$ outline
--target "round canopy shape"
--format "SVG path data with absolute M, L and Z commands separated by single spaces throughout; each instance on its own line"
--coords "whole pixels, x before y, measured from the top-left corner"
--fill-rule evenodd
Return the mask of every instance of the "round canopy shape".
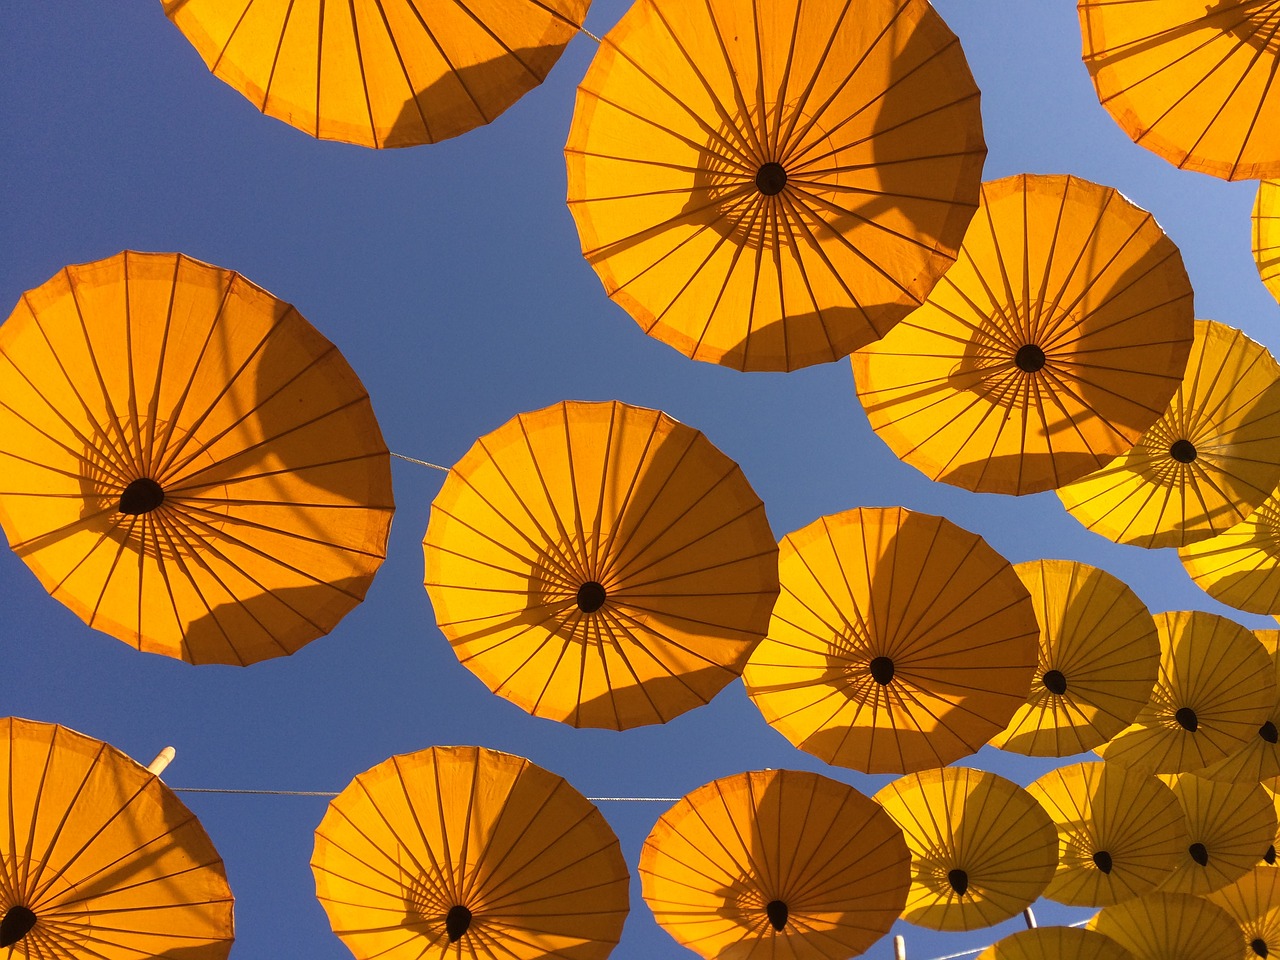
M 1280 871 L 1271 865 L 1262 864 L 1255 867 L 1233 883 L 1206 895 L 1206 899 L 1224 909 L 1240 926 L 1244 937 L 1246 957 L 1268 957 L 1280 955 Z
M 1026 698 L 1036 660 L 1037 625 L 1031 600 L 1009 563 L 979 537 L 943 518 L 896 508 L 861 508 L 822 518 L 783 539 L 779 564 L 782 588 L 766 638 L 754 651 L 743 675 L 746 690 L 769 723 L 793 743 L 828 762 L 870 773 L 899 773 L 944 765 L 976 751 L 1005 725 Z
M 322 0 L 163 0 L 166 14 L 194 46 L 211 71 L 265 113 L 318 138 L 376 147 L 398 147 L 440 141 L 491 121 L 543 80 L 580 28 L 591 0 L 409 0 L 355 0 L 327 4 Z
M 1062 757 L 1086 752 L 1106 742 L 1132 722 L 1149 698 L 1158 672 L 1160 649 L 1155 623 L 1146 607 L 1127 585 L 1107 572 L 1075 561 L 1039 560 L 1015 565 L 1014 569 L 1030 593 L 1040 626 L 1039 662 L 1027 701 L 1016 713 L 1006 729 L 990 741 L 999 748 L 1029 755 Z
M 1262 180 L 1259 185 L 1251 215 L 1252 229 L 1252 251 L 1260 278 L 1273 296 L 1280 301 L 1280 180 Z
M 639 865 L 644 896 L 660 925 L 678 942 L 702 956 L 719 960 L 770 960 L 779 956 L 799 960 L 840 960 L 859 955 L 889 931 L 905 903 L 910 874 L 910 858 L 900 830 L 878 804 L 846 785 L 809 772 L 769 769 L 722 778 L 692 791 L 661 817 L 642 847 Z
M 985 152 L 977 90 L 958 40 L 925 0 L 862 0 L 858 3 L 804 3 L 799 0 L 639 0 L 605 37 L 580 88 L 567 144 L 568 200 L 585 254 L 610 295 L 649 334 L 693 358 L 745 370 L 787 370 L 837 359 L 879 337 L 921 302 L 952 261 L 976 203 Z
M 1111 764 L 1085 762 L 1051 770 L 1028 786 L 1027 791 L 1038 801 L 1055 823 L 1059 841 L 1058 868 L 1044 895 L 1050 899 L 1074 906 L 1107 906 L 1156 890 L 1166 879 L 1190 844 L 1184 813 L 1171 789 L 1154 776 Z
M 1202 898 L 1181 894 L 1156 892 L 1104 908 L 1089 921 L 1088 928 L 1102 933 L 1128 950 L 1136 960 L 1241 960 L 1240 928 L 1223 909 Z
M 1130 450 L 1099 471 L 1057 491 L 1067 510 L 1089 529 L 1118 542 L 1150 548 L 1185 545 L 1220 534 L 1247 517 L 1280 485 L 1280 367 L 1266 349 L 1237 330 L 1214 321 L 1195 321 L 1195 340 L 1182 383 L 1167 409 Z
M 434 502 L 424 542 L 427 587 L 439 625 L 461 661 L 493 690 L 531 713 L 580 726 L 624 728 L 661 722 L 708 701 L 738 674 L 766 629 L 777 592 L 777 548 L 761 503 L 738 467 L 698 432 L 657 411 L 617 403 L 566 402 L 517 417 L 479 440 L 451 471 Z
M 912 884 L 902 917 L 909 922 L 939 930 L 967 930 L 996 924 L 1024 910 L 1042 893 L 1056 871 L 1058 845 L 1056 831 L 1047 813 L 1026 790 L 995 774 L 963 767 L 949 767 L 910 774 L 891 782 L 874 796 L 902 829 L 912 857 Z
M 1203 895 L 1234 882 L 1259 863 L 1276 835 L 1277 815 L 1272 796 L 1257 783 L 1211 781 L 1197 776 L 1185 774 L 1161 778 L 1169 783 L 1186 817 L 1190 842 L 1178 858 L 1178 863 L 1160 888 L 1164 892 Z
M 1270 656 L 1255 635 L 1226 618 L 1204 612 L 1165 612 L 1154 616 L 1161 642 L 1161 660 L 1158 678 L 1149 701 L 1140 711 L 1134 723 L 1096 751 L 1105 759 L 1149 773 L 1178 773 L 1202 769 L 1239 751 L 1258 731 L 1276 705 L 1276 672 Z
M 180 957 L 184 960 L 224 960 L 229 954 L 233 937 L 232 898 L 222 863 L 201 824 L 158 777 L 110 745 L 56 725 L 13 718 L 0 719 L 0 783 L 5 787 L 0 813 L 0 945 L 6 957 L 115 960 L 136 960 L 141 957 Z
M 1104 935 L 1087 929 L 1071 927 L 1051 926 L 1018 931 L 998 941 L 979 953 L 975 960 L 1134 960 L 1133 956 L 1117 943 Z
M 561 778 L 523 758 L 479 747 L 451 746 L 394 756 L 358 776 L 331 802 L 317 830 L 311 863 L 318 897 L 334 931 L 359 960 L 414 960 L 425 956 L 517 960 L 604 960 L 618 941 L 628 909 L 629 875 L 616 837 L 596 807 Z
M 1261 179 L 1280 175 L 1280 91 L 1275 84 L 1280 13 L 1273 0 L 1079 0 L 1078 10 L 1083 36 L 1083 58 L 1102 104 L 1132 140 L 1179 167 L 1230 180 Z
M 1218 535 L 1180 548 L 1179 556 L 1193 581 L 1213 598 L 1234 608 L 1257 614 L 1280 614 L 1280 490 L 1276 490 L 1246 518 Z
M 338 351 L 290 306 L 236 274 L 177 254 L 123 253 L 105 260 L 69 267 L 22 298 L 0 330 L 0 517 L 10 544 L 50 592 L 90 625 L 143 650 L 198 662 L 244 664 L 291 653 L 330 630 L 362 599 L 385 554 L 392 504 L 389 457 L 363 385 Z
M 1215 780 L 1259 782 L 1280 776 L 1280 630 L 1259 630 L 1253 632 L 1271 657 L 1277 681 L 1277 695 L 1270 713 L 1243 748 L 1224 759 L 1205 768 L 1193 771 L 1197 776 Z
M 1160 417 L 1182 378 L 1193 333 L 1192 290 L 1178 251 L 1150 214 L 1131 204 L 1114 189 L 1069 176 L 1018 175 L 983 184 L 980 208 L 970 224 L 956 263 L 929 295 L 926 303 L 879 341 L 851 358 L 858 394 L 873 427 L 897 456 L 932 478 L 981 492 L 1025 494 L 1056 488 L 1098 469 L 1126 450 Z

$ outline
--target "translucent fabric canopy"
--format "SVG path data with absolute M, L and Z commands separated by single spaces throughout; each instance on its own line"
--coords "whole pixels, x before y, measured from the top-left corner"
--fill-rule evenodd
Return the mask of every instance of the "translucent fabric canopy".
M 1242 960 L 1240 928 L 1222 908 L 1202 898 L 1184 894 L 1156 892 L 1104 908 L 1089 921 L 1088 929 L 1102 933 L 1128 950 L 1136 960 Z
M 568 200 L 585 254 L 610 296 L 649 334 L 693 358 L 745 370 L 788 370 L 838 359 L 882 335 L 921 302 L 952 261 L 974 209 L 985 152 L 977 90 L 958 40 L 926 0 L 861 0 L 856 5 L 785 0 L 638 0 L 604 38 L 578 93 L 566 149 Z
M 1202 896 L 1236 881 L 1262 860 L 1277 832 L 1277 816 L 1272 797 L 1258 783 L 1213 781 L 1191 774 L 1162 777 L 1170 785 L 1186 817 L 1189 843 L 1180 855 L 1176 866 L 1161 886 L 1161 891 Z
M 591 0 L 357 0 L 327 4 L 322 0 L 163 0 L 165 13 L 193 45 L 213 74 L 244 95 L 256 108 L 315 137 L 381 148 L 429 143 L 449 138 L 491 121 L 543 79 L 580 28 Z
M 1132 955 L 1109 937 L 1091 930 L 1073 927 L 1047 926 L 1018 931 L 1001 939 L 978 954 L 975 960 L 1134 960 Z
M 0 519 L 11 546 L 50 592 L 90 625 L 142 650 L 200 663 L 245 664 L 289 654 L 332 629 L 364 596 L 384 557 L 393 508 L 389 458 L 365 388 L 339 351 L 293 308 L 237 274 L 178 254 L 124 252 L 106 260 L 68 267 L 23 297 L 0 329 Z

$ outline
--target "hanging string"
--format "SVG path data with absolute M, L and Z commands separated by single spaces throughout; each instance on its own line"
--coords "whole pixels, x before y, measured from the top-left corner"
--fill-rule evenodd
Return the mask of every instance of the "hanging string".
M 449 472 L 450 468 L 423 460 L 400 454 L 389 450 L 390 456 L 409 462 L 444 472 Z
M 602 42 L 600 38 L 593 33 L 588 30 L 584 27 L 580 28 L 581 32 L 589 37 L 593 40 L 598 44 Z
M 337 792 L 321 791 L 302 791 L 255 789 L 181 787 L 169 787 L 176 793 L 285 796 L 333 798 L 339 796 Z M 670 797 L 586 797 L 590 802 L 653 802 L 674 803 L 682 798 Z
M 931 958 L 931 960 L 958 960 L 965 957 L 974 956 L 989 948 L 986 946 L 982 946 L 957 953 Z M 1083 927 L 1090 921 L 1087 919 L 1064 925 L 1070 927 Z

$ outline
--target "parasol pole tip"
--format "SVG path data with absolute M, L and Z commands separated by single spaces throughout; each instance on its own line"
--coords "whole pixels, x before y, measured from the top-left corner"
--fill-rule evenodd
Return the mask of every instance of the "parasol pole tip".
M 905 938 L 901 935 L 895 935 L 893 939 L 894 955 L 895 960 L 906 960 Z
M 148 771 L 159 777 L 176 756 L 176 751 L 174 747 L 170 746 L 166 746 L 159 753 L 151 763 L 147 767 Z
M 1028 929 L 1033 929 L 1037 928 L 1037 922 L 1031 907 L 1029 905 L 1022 913 Z

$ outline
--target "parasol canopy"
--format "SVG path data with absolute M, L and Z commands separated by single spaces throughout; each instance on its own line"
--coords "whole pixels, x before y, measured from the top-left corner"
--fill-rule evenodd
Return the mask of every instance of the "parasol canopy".
M 245 96 L 256 108 L 315 137 L 375 147 L 398 147 L 440 141 L 491 121 L 544 79 L 581 26 L 591 0 L 434 0 L 429 4 L 408 0 L 357 0 L 327 4 L 322 0 L 162 0 L 166 14 L 193 45 L 213 74 Z
M 794 744 L 826 761 L 870 773 L 905 772 L 943 765 L 974 752 L 1003 727 L 1026 698 L 1035 664 L 1037 626 L 1031 600 L 1009 563 L 977 536 L 940 517 L 894 508 L 861 508 L 819 519 L 782 540 L 779 566 L 782 588 L 766 639 L 756 648 L 743 675 L 747 691 L 768 722 Z
M 1096 751 L 1106 760 L 1149 773 L 1175 773 L 1200 770 L 1239 751 L 1254 737 L 1275 706 L 1276 672 L 1270 656 L 1257 637 L 1243 627 L 1218 615 L 1197 611 L 1159 613 L 1155 617 L 1161 645 L 1160 672 L 1150 699 L 1130 726 Z
M 1240 925 L 1246 946 L 1245 957 L 1266 957 L 1280 955 L 1280 871 L 1269 865 L 1262 864 L 1255 867 L 1235 882 L 1206 895 L 1206 899 L 1222 908 Z
M 1057 491 L 1067 510 L 1089 529 L 1115 541 L 1150 548 L 1184 545 L 1216 536 L 1248 517 L 1280 484 L 1280 367 L 1267 350 L 1234 328 L 1211 321 L 1195 321 L 1195 339 L 1183 381 L 1168 408 L 1127 453 L 1100 470 Z
M 690 357 L 745 370 L 786 370 L 834 360 L 879 337 L 919 304 L 952 261 L 976 204 L 985 153 L 977 88 L 957 39 L 926 0 L 865 0 L 855 5 L 776 0 L 639 0 L 605 37 L 579 89 L 567 143 L 568 200 L 585 254 L 609 294 L 646 332 Z
M 566 402 L 518 416 L 478 441 L 452 469 L 434 502 L 424 542 L 425 583 L 439 625 L 460 660 L 492 690 L 533 714 L 581 726 L 621 729 L 661 722 L 707 702 L 740 673 L 751 651 L 766 631 L 777 590 L 777 546 L 760 501 L 737 466 L 697 431 L 657 411 L 614 403 Z
M 364 387 L 337 349 L 292 308 L 237 274 L 176 254 L 124 252 L 108 259 L 66 268 L 20 300 L 0 332 L 0 519 L 11 546 L 52 594 L 90 625 L 140 649 L 199 663 L 245 664 L 292 653 L 333 628 L 363 597 L 383 558 L 393 509 L 389 457 Z
M 408 960 L 428 955 L 468 958 L 603 960 L 618 942 L 628 910 L 629 875 L 616 836 L 596 808 L 562 778 L 520 757 L 480 747 L 435 747 L 390 758 L 357 776 L 330 804 L 317 830 L 311 863 L 318 897 L 334 931 L 359 960 Z
M 677 942 L 704 957 L 722 960 L 763 960 L 783 956 L 795 960 L 842 960 L 859 955 L 889 931 L 906 901 L 911 859 L 900 830 L 880 806 L 849 786 L 809 772 L 767 769 L 718 779 L 688 794 L 660 818 L 642 847 L 639 866 L 644 896 L 657 920 Z
M 925 304 L 881 339 L 852 356 L 857 392 L 874 429 L 897 456 L 931 478 L 977 491 L 1019 495 L 1057 488 L 1102 467 L 1130 447 L 1160 417 L 1182 378 L 1193 334 L 1192 289 L 1178 251 L 1153 218 L 1112 189 L 1074 177 L 1023 174 L 983 184 L 980 208 L 970 224 L 956 263 L 931 292 Z
M 155 775 L 110 745 L 56 725 L 14 718 L 0 720 L 0 781 L 4 786 L 4 800 L 0 804 L 0 946 L 6 957 L 131 960 L 143 957 L 180 957 L 184 960 L 226 960 L 233 940 L 232 898 L 222 863 L 200 822 Z
M 1061 757 L 1083 753 L 1106 742 L 1133 721 L 1150 696 L 1158 671 L 1160 648 L 1155 623 L 1145 605 L 1127 585 L 1104 570 L 1078 562 L 1062 560 L 1036 560 L 1013 566 L 1031 596 L 1040 626 L 1039 660 L 1029 697 L 1004 730 L 990 741 L 996 747 L 1028 755 Z
M 1079 0 L 1078 10 L 1083 36 L 1083 57 L 1101 103 L 1131 139 L 1177 166 L 1229 180 L 1272 178 L 1280 175 L 1280 93 L 1274 82 L 1280 45 L 1276 40 L 1280 14 L 1271 0 Z
M 995 774 L 963 767 L 948 767 L 909 774 L 889 783 L 874 796 L 902 829 L 912 857 L 912 883 L 902 917 L 912 923 L 938 930 L 967 930 L 999 923 L 1026 909 L 1043 891 L 1053 876 L 1057 862 L 1057 834 L 1048 814 L 1026 790 Z
M 1018 931 L 996 942 L 978 954 L 975 960 L 1134 960 L 1133 956 L 1117 943 L 1104 935 L 1087 929 L 1073 927 L 1049 926 Z
M 1251 216 L 1252 232 L 1252 251 L 1260 278 L 1273 297 L 1280 301 L 1280 180 L 1264 180 L 1259 183 Z
M 1280 718 L 1280 630 L 1257 630 L 1253 632 L 1271 657 L 1277 680 L 1277 697 L 1268 716 L 1243 748 L 1224 759 L 1205 768 L 1193 771 L 1197 776 L 1215 780 L 1258 782 L 1267 781 L 1280 776 Z
M 1276 490 L 1247 517 L 1216 536 L 1180 547 L 1179 557 L 1193 581 L 1215 600 L 1237 609 L 1259 614 L 1280 614 L 1280 498 Z
M 1183 810 L 1172 790 L 1154 776 L 1111 764 L 1087 762 L 1050 770 L 1026 788 L 1055 822 L 1059 842 L 1058 867 L 1043 896 L 1056 901 L 1077 906 L 1106 906 L 1152 892 L 1165 881 L 1191 843 Z
M 1169 783 L 1186 817 L 1190 843 L 1182 852 L 1177 865 L 1160 888 L 1163 892 L 1205 895 L 1236 881 L 1261 861 L 1277 833 L 1277 815 L 1272 796 L 1257 783 L 1211 781 L 1195 775 L 1183 774 L 1162 779 Z
M 1156 892 L 1104 908 L 1089 921 L 1088 928 L 1104 934 L 1129 951 L 1136 960 L 1240 960 L 1242 952 L 1240 944 L 1240 928 L 1223 909 L 1202 898 L 1183 894 Z

